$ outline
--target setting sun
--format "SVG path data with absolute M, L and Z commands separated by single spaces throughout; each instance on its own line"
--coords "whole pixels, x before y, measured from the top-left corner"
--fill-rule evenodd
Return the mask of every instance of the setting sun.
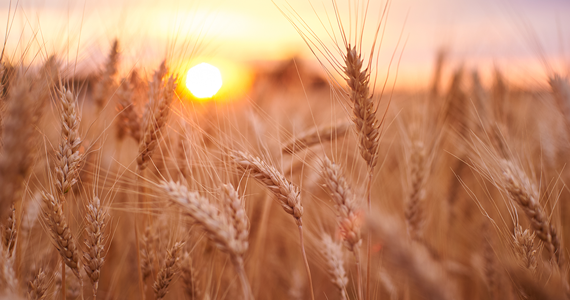
M 222 77 L 220 72 L 218 68 L 214 66 L 207 63 L 201 63 L 189 69 L 186 80 L 186 85 L 189 90 L 196 98 L 210 98 L 214 96 L 222 86 Z

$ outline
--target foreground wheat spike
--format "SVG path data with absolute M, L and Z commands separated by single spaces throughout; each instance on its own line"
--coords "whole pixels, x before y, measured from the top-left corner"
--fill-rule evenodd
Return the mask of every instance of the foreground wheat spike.
M 79 267 L 80 259 L 80 255 L 75 242 L 68 225 L 62 209 L 62 202 L 54 197 L 53 195 L 43 192 L 42 194 L 44 202 L 46 206 L 45 217 L 54 245 L 59 252 L 64 262 L 73 272 L 76 277 L 81 280 Z
M 370 169 L 374 168 L 379 145 L 380 129 L 381 124 L 376 115 L 377 109 L 372 98 L 372 94 L 369 86 L 370 80 L 370 68 L 364 66 L 364 62 L 360 53 L 355 46 L 347 45 L 346 54 L 344 57 L 344 68 L 345 78 L 349 88 L 348 96 L 352 104 L 353 112 L 353 122 L 355 123 L 358 136 L 360 153 Z
M 146 169 L 148 163 L 158 144 L 161 137 L 161 130 L 165 127 L 170 111 L 170 105 L 174 97 L 174 93 L 176 88 L 176 78 L 172 76 L 165 78 L 167 71 L 164 61 L 157 72 L 155 72 L 152 82 L 150 82 L 149 99 L 143 116 L 142 133 L 141 139 L 139 145 L 139 154 L 137 158 L 138 170 L 140 172 Z
M 85 218 L 85 226 L 87 238 L 85 240 L 86 251 L 84 253 L 83 257 L 84 269 L 93 286 L 93 296 L 95 300 L 97 292 L 101 269 L 104 262 L 105 235 L 106 219 L 108 215 L 105 208 L 101 207 L 100 199 L 96 196 L 93 196 L 87 207 Z
M 11 257 L 16 243 L 17 236 L 16 219 L 15 221 L 16 216 L 16 212 L 13 204 L 9 213 L 8 219 L 4 228 L 2 232 L 2 236 L 3 246 L 8 256 Z
M 48 283 L 48 279 L 43 269 L 40 269 L 37 274 L 32 281 L 29 282 L 28 287 L 28 298 L 32 300 L 42 300 L 47 297 Z
M 303 256 L 308 277 L 311 294 L 311 299 L 314 300 L 314 292 L 309 264 L 306 255 L 304 246 L 302 226 L 302 220 L 303 208 L 301 204 L 300 191 L 298 187 L 286 179 L 277 169 L 258 158 L 246 153 L 240 151 L 232 150 L 229 155 L 237 166 L 240 169 L 247 172 L 252 177 L 258 181 L 271 191 L 276 196 L 279 203 L 285 212 L 293 216 L 298 227 L 302 254 Z
M 313 128 L 309 130 L 302 132 L 293 138 L 294 139 L 287 143 L 282 148 L 283 153 L 293 154 L 297 151 L 301 151 L 308 148 L 326 141 L 332 141 L 339 137 L 343 136 L 349 129 L 351 124 L 348 122 L 343 122 L 333 125 L 329 125 Z
M 174 276 L 178 271 L 177 266 L 178 261 L 180 258 L 179 252 L 183 245 L 184 244 L 180 242 L 178 242 L 168 250 L 164 264 L 158 273 L 157 278 L 153 286 L 153 289 L 157 300 L 162 299 L 166 296 L 169 287 L 172 280 Z
M 228 219 L 228 228 L 233 240 L 236 241 L 236 251 L 239 255 L 239 258 L 243 257 L 249 246 L 248 240 L 249 236 L 248 221 L 246 212 L 237 191 L 232 184 L 222 184 L 222 194 L 223 206 L 225 210 L 225 213 Z M 238 262 L 239 264 L 243 264 L 243 262 Z
M 220 214 L 219 210 L 206 199 L 195 192 L 188 191 L 187 187 L 178 183 L 164 181 L 160 183 L 160 187 L 167 195 L 170 201 L 182 208 L 182 213 L 190 217 L 204 228 L 209 237 L 217 246 L 220 250 L 229 254 L 239 276 L 241 281 L 245 299 L 250 299 L 250 289 L 243 266 L 243 256 L 248 247 L 247 236 L 247 217 L 236 192 L 227 190 L 234 188 L 229 185 L 223 186 L 224 202 L 227 206 L 230 202 L 232 207 L 226 208 L 226 215 Z
M 342 250 L 342 245 L 336 242 L 332 239 L 330 235 L 324 233 L 321 243 L 321 252 L 325 259 L 327 264 L 329 274 L 334 285 L 338 288 L 341 295 L 341 299 L 346 300 L 347 298 L 346 293 L 346 289 L 348 282 L 348 277 L 346 276 L 346 272 L 344 268 L 344 262 Z
M 193 266 L 192 259 L 189 252 L 184 252 L 181 259 L 179 263 L 179 267 L 182 279 L 184 286 L 184 290 L 189 299 L 194 300 L 202 299 L 201 292 L 197 275 L 195 268 Z
M 55 168 L 56 176 L 56 185 L 62 194 L 66 194 L 77 181 L 79 173 L 79 169 L 82 158 L 79 149 L 82 141 L 79 135 L 78 131 L 80 123 L 80 119 L 77 110 L 77 100 L 73 93 L 65 88 L 61 88 L 60 97 L 62 125 L 61 130 L 61 141 L 56 155 L 57 161 Z
M 103 72 L 100 79 L 95 88 L 94 95 L 94 101 L 99 111 L 105 106 L 107 100 L 112 93 L 113 84 L 118 70 L 119 54 L 119 46 L 118 41 L 116 38 L 113 43 Z
M 557 264 L 561 267 L 563 266 L 563 254 L 559 238 L 555 228 L 550 222 L 542 207 L 538 201 L 539 197 L 535 187 L 530 180 L 522 170 L 509 161 L 505 160 L 500 162 L 503 175 L 503 184 L 511 200 L 518 204 L 523 210 L 529 219 L 532 229 L 540 240 L 542 240 L 551 257 L 555 259 Z
M 360 216 L 357 210 L 357 205 L 349 185 L 343 175 L 340 166 L 332 162 L 325 156 L 322 165 L 322 175 L 325 181 L 325 184 L 328 189 L 335 204 L 337 215 L 337 219 L 343 243 L 346 248 L 353 253 L 356 261 L 357 269 L 357 282 L 359 299 L 362 299 L 362 268 L 360 256 L 360 247 L 362 243 L 360 225 Z
M 405 209 L 405 215 L 408 231 L 412 239 L 419 240 L 422 238 L 421 233 L 421 229 L 423 221 L 423 210 L 422 206 L 425 196 L 425 190 L 424 188 L 426 176 L 425 164 L 426 164 L 424 144 L 416 141 L 412 147 L 412 151 L 410 157 L 410 167 L 411 189 Z
M 267 164 L 262 160 L 247 153 L 239 151 L 231 151 L 230 154 L 231 157 L 238 167 L 244 171 L 249 171 L 249 175 L 261 183 L 271 191 L 277 198 L 284 211 L 294 217 L 297 225 L 302 225 L 302 220 L 303 208 L 301 202 L 299 188 L 295 185 L 287 180 L 279 171 L 272 166 Z
M 35 135 L 35 128 L 39 117 L 36 111 L 36 107 L 40 105 L 37 101 L 38 92 L 36 91 L 39 87 L 34 85 L 30 78 L 26 77 L 22 72 L 18 72 L 10 88 L 10 92 L 5 102 L 5 117 L 2 121 L 3 132 L 0 156 L 0 219 L 7 217 L 11 205 L 22 197 L 23 193 L 24 184 L 30 173 L 34 160 L 36 146 L 34 145 Z

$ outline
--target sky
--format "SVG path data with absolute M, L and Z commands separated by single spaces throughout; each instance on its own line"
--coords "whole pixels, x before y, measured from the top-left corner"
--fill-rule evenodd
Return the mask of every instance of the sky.
M 51 53 L 57 53 L 76 64 L 79 69 L 91 70 L 101 64 L 114 38 L 118 38 L 121 43 L 123 68 L 156 66 L 165 56 L 177 61 L 176 65 L 183 69 L 205 60 L 224 65 L 236 74 L 248 67 L 295 56 L 315 60 L 308 44 L 321 42 L 325 49 L 334 49 L 335 42 L 330 36 L 340 37 L 332 0 L 239 0 L 197 0 L 193 1 L 169 0 L 156 1 L 144 0 L 22 0 L 18 1 L 0 0 L 0 24 L 4 30 L 9 29 L 6 55 L 12 58 L 22 57 L 27 52 L 27 60 L 37 60 Z M 381 19 L 381 14 L 386 5 L 386 1 L 372 0 L 368 3 L 362 48 L 365 53 L 370 52 L 377 27 L 381 23 L 380 32 L 381 48 L 376 52 L 379 77 L 398 75 L 398 82 L 412 86 L 425 86 L 433 65 L 436 52 L 442 47 L 447 49 L 453 62 L 462 63 L 468 68 L 479 69 L 484 75 L 496 67 L 509 71 L 516 80 L 541 82 L 549 66 L 564 74 L 568 73 L 570 58 L 570 1 L 566 0 L 393 0 L 389 2 L 387 14 Z M 362 28 L 365 1 L 336 1 L 344 31 L 354 31 L 355 24 Z M 319 41 L 309 34 L 314 32 Z M 338 59 L 338 54 L 334 53 L 333 58 Z M 327 57 L 316 55 L 322 60 Z

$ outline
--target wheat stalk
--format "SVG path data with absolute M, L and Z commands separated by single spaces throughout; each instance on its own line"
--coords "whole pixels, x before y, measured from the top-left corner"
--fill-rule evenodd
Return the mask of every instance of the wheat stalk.
M 82 141 L 79 135 L 78 130 L 80 123 L 80 118 L 77 111 L 77 103 L 76 98 L 72 92 L 63 87 L 60 92 L 61 116 L 62 121 L 61 134 L 61 139 L 56 156 L 57 160 L 55 168 L 56 178 L 56 185 L 62 194 L 66 194 L 77 181 L 78 177 L 78 172 L 82 158 L 79 149 Z
M 64 262 L 73 272 L 76 277 L 81 280 L 79 265 L 80 261 L 80 255 L 77 249 L 75 241 L 68 226 L 67 221 L 63 213 L 61 200 L 56 199 L 54 196 L 48 193 L 42 192 L 43 199 L 46 206 L 45 217 L 54 245 L 60 254 Z
M 301 151 L 308 148 L 321 143 L 335 140 L 336 138 L 344 135 L 349 129 L 351 124 L 348 122 L 343 122 L 338 124 L 322 126 L 315 128 L 310 129 L 300 133 L 291 140 L 281 147 L 283 153 L 293 154 L 297 151 Z
M 180 242 L 176 242 L 174 246 L 167 250 L 166 258 L 162 267 L 159 271 L 157 278 L 153 286 L 153 289 L 157 300 L 163 299 L 166 295 L 171 282 L 173 278 L 178 272 L 177 267 L 177 263 L 180 257 L 179 252 L 183 245 L 184 244 Z
M 96 299 L 97 292 L 101 269 L 105 259 L 104 249 L 105 247 L 105 233 L 106 219 L 108 215 L 105 208 L 101 207 L 100 199 L 94 195 L 87 207 L 85 217 L 86 231 L 87 237 L 85 241 L 86 251 L 84 251 L 83 257 L 84 269 L 93 286 L 93 298 Z
M 347 300 L 346 291 L 346 287 L 348 283 L 348 279 L 344 267 L 344 262 L 342 250 L 342 245 L 337 243 L 332 239 L 330 235 L 324 234 L 322 238 L 321 245 L 322 246 L 320 250 L 326 261 L 329 274 L 332 280 L 332 282 L 338 289 L 341 295 L 342 300 Z

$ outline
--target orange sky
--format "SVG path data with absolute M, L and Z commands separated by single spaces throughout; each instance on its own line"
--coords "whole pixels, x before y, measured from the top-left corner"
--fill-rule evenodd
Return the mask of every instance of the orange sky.
M 48 52 L 57 52 L 74 62 L 75 53 L 79 53 L 80 66 L 87 69 L 95 67 L 102 61 L 114 37 L 118 37 L 123 45 L 123 67 L 155 65 L 167 52 L 169 57 L 177 57 L 178 65 L 184 68 L 204 60 L 216 62 L 237 73 L 254 62 L 282 59 L 296 55 L 313 58 L 308 48 L 294 28 L 271 0 L 220 0 L 198 1 L 165 0 L 161 1 L 136 0 L 96 0 L 74 1 L 70 0 L 18 1 L 0 0 L 0 20 L 6 20 L 10 3 L 13 20 L 8 40 L 7 55 L 20 58 L 25 49 L 30 49 L 30 57 L 40 47 Z M 546 69 L 540 58 L 541 50 L 556 69 L 567 73 L 570 54 L 570 1 L 564 0 L 484 0 L 480 1 L 460 0 L 395 0 L 391 2 L 378 63 L 379 77 L 385 77 L 391 57 L 395 51 L 398 59 L 405 43 L 405 48 L 398 68 L 398 83 L 412 86 L 425 86 L 432 67 L 435 50 L 442 45 L 450 49 L 453 61 L 464 61 L 467 67 L 490 72 L 494 65 L 509 70 L 518 81 L 541 82 Z M 293 9 L 330 48 L 331 42 L 317 16 L 323 20 L 333 17 L 332 1 L 274 0 L 279 7 L 286 9 L 291 17 Z M 369 48 L 373 29 L 384 2 L 371 0 L 364 49 Z M 337 0 L 345 24 L 349 23 L 347 1 Z M 397 67 L 393 66 L 390 75 L 393 79 Z

